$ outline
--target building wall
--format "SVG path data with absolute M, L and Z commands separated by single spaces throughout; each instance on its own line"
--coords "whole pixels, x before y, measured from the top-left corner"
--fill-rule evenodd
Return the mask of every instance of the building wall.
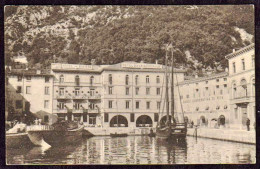
M 251 127 L 252 129 L 255 122 L 255 76 L 254 55 L 255 57 L 254 47 L 249 50 L 244 50 L 249 47 L 245 47 L 241 52 L 238 51 L 233 54 L 235 56 L 231 57 L 228 57 L 229 65 L 231 69 L 229 74 L 230 92 L 231 90 L 229 97 L 230 97 L 231 109 L 230 108 L 232 123 L 232 127 L 240 129 L 244 129 L 246 128 L 245 121 L 246 123 L 246 118 L 249 118 L 251 123 Z M 242 63 L 242 59 L 244 59 L 245 63 L 245 68 L 243 71 Z M 236 71 L 234 74 L 233 67 L 233 63 L 237 64 L 236 65 Z M 246 91 L 245 93 L 245 89 L 246 87 Z
M 16 91 L 19 85 L 21 88 L 21 93 L 18 94 L 26 100 L 26 101 L 30 102 L 30 111 L 34 113 L 41 110 L 45 111 L 49 113 L 52 113 L 52 96 L 53 80 L 50 76 L 49 81 L 50 82 L 45 82 L 45 76 L 36 76 L 32 75 L 31 78 L 31 80 L 28 80 L 24 77 L 23 76 L 21 81 L 18 81 L 18 75 L 9 75 L 9 85 L 13 87 Z M 49 101 L 49 103 L 47 107 L 44 107 L 44 101 L 47 100 Z M 49 94 L 45 94 L 45 87 L 49 87 Z M 26 90 L 27 87 L 30 87 L 30 93 L 27 93 Z
M 225 72 L 220 74 L 216 75 L 209 76 L 208 78 L 195 78 L 184 83 L 180 83 L 180 89 L 182 98 L 183 108 L 186 116 L 190 122 L 193 121 L 195 125 L 199 125 L 211 127 L 215 127 L 216 122 L 222 114 L 225 118 L 225 127 L 229 127 L 230 122 L 229 111 L 229 101 L 228 86 L 229 88 L 228 79 L 228 74 Z M 205 122 L 203 119 L 204 116 Z

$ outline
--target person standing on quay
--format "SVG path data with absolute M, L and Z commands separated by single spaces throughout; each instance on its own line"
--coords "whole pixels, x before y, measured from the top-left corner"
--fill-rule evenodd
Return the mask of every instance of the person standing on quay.
M 247 130 L 248 131 L 250 131 L 250 119 L 248 117 L 246 122 Z

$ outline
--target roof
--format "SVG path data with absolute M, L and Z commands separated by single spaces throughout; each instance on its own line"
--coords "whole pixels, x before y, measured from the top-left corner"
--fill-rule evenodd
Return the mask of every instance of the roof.
M 23 69 L 11 69 L 8 73 L 7 71 L 8 75 L 16 75 L 31 76 L 52 76 L 54 75 L 50 74 L 50 70 L 46 69 L 42 70 L 32 69 L 27 70 Z
M 230 59 L 239 55 L 246 52 L 254 49 L 255 48 L 255 44 L 253 43 L 243 48 L 236 51 L 225 56 L 226 59 Z
M 220 72 L 222 73 L 213 74 L 202 77 L 195 78 L 195 77 L 188 79 L 190 80 L 185 80 L 179 83 L 179 85 L 188 84 L 192 83 L 197 82 L 203 81 L 210 80 L 218 78 L 226 77 L 228 76 L 228 72 Z

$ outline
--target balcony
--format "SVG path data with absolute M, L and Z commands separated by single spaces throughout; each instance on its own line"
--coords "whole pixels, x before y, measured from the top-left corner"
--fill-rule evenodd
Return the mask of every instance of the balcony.
M 88 99 L 87 95 L 75 95 L 71 97 L 74 99 L 75 100 Z
M 237 94 L 233 97 L 231 101 L 234 103 L 248 103 L 253 100 L 250 99 L 256 97 L 254 96 L 242 93 L 239 93 Z
M 73 109 L 72 112 L 75 113 L 83 113 L 83 109 Z
M 54 113 L 67 113 L 69 111 L 66 109 L 58 109 L 54 110 Z
M 88 109 L 88 113 L 92 114 L 90 113 L 95 114 L 99 113 L 99 110 L 97 109 Z
M 100 94 L 97 94 L 93 95 L 88 95 L 88 99 L 93 100 L 97 100 L 101 99 L 101 95 Z
M 71 99 L 71 95 L 67 94 L 63 94 L 65 95 L 56 95 L 56 99 Z

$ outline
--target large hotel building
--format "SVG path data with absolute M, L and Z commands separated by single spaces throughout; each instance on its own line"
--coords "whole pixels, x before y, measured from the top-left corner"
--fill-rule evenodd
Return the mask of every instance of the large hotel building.
M 81 65 L 53 63 L 49 71 L 29 70 L 10 70 L 7 75 L 8 81 L 8 87 L 6 93 L 14 100 L 11 105 L 12 109 L 11 114 L 20 116 L 28 104 L 32 113 L 43 111 L 52 114 L 56 114 L 59 118 L 80 121 L 89 127 L 155 127 L 158 121 L 165 113 L 164 93 L 165 91 L 165 66 L 158 64 L 152 64 L 131 62 L 127 61 L 113 65 Z M 255 121 L 255 113 L 254 44 L 234 52 L 226 56 L 229 62 L 229 71 L 224 72 L 203 77 L 195 77 L 185 81 L 185 70 L 174 69 L 174 111 L 179 119 L 183 111 L 187 123 L 192 121 L 196 124 L 207 127 L 222 127 L 244 129 L 246 118 L 250 119 L 253 125 Z M 43 119 L 49 121 L 48 116 Z

